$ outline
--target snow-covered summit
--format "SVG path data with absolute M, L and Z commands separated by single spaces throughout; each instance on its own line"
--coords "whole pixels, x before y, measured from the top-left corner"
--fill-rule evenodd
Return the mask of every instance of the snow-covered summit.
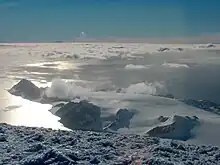
M 160 138 L 152 138 L 135 135 L 123 135 L 111 133 L 101 133 L 86 131 L 64 131 L 39 128 L 17 127 L 5 124 L 0 124 L 0 164 L 40 165 L 53 165 L 62 164 L 66 165 L 79 164 L 137 164 L 162 165 L 181 165 L 188 164 L 215 165 L 220 164 L 220 150 L 218 147 L 210 146 L 198 146 L 185 144 L 177 141 L 158 139 Z

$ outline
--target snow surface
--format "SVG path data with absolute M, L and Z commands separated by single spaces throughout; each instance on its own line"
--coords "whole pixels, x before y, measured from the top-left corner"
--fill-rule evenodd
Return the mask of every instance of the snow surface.
M 9 165 L 13 164 L 26 165 L 52 165 L 93 164 L 112 164 L 116 165 L 131 164 L 165 165 L 195 165 L 215 165 L 220 164 L 220 150 L 218 147 L 210 146 L 198 146 L 185 144 L 177 141 L 133 135 L 123 135 L 111 133 L 106 133 L 75 131 L 66 131 L 38 128 L 18 127 L 5 124 L 0 124 L 0 164 Z

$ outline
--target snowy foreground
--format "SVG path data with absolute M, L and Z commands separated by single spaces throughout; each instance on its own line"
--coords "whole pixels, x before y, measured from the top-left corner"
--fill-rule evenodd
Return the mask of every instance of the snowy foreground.
M 189 145 L 176 141 L 168 140 L 164 140 L 157 138 L 152 138 L 135 135 L 124 135 L 109 133 L 101 133 L 85 131 L 72 131 L 70 132 L 66 131 L 38 128 L 33 128 L 14 126 L 4 124 L 0 124 L 0 164 L 27 165 L 47 165 L 52 164 L 56 165 L 87 164 L 133 164 L 168 165 L 180 165 L 184 164 L 191 165 L 216 165 L 220 164 L 220 150 L 218 147 Z

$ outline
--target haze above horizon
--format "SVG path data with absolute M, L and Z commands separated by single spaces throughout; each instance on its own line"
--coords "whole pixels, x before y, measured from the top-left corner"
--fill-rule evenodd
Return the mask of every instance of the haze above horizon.
M 111 37 L 120 38 L 151 38 L 184 37 L 200 36 L 205 34 L 215 37 L 216 33 L 220 34 L 220 22 L 218 17 L 220 14 L 220 0 L 214 0 L 210 1 L 204 0 L 168 0 L 164 1 L 158 0 L 51 0 L 0 0 L 0 42 L 39 42 L 62 41 L 71 41 L 77 38 L 90 38 L 102 39 Z

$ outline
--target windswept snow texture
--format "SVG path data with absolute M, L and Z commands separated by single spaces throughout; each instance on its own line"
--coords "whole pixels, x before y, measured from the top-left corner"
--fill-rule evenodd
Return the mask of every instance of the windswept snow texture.
M 198 146 L 181 143 L 177 141 L 165 140 L 135 135 L 123 135 L 111 133 L 104 133 L 76 131 L 72 131 L 72 132 L 39 128 L 17 127 L 5 124 L 0 124 L 0 164 L 9 165 L 13 164 L 26 165 L 61 165 L 83 164 L 87 165 L 92 164 L 112 164 L 116 165 L 133 164 L 164 165 L 188 165 L 192 164 L 199 165 L 215 165 L 220 164 L 220 150 L 218 147 L 210 146 Z

